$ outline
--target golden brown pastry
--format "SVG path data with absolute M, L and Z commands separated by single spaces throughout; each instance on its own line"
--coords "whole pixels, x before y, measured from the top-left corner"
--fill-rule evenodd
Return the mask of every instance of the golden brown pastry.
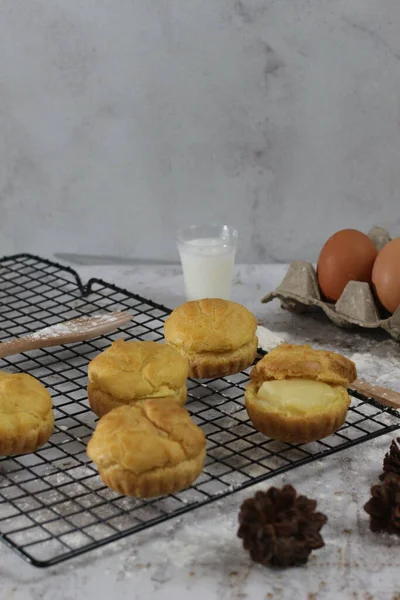
M 281 344 L 270 352 L 252 369 L 251 376 L 252 381 L 265 381 L 275 379 L 301 378 L 322 381 L 331 384 L 346 386 L 357 377 L 355 364 L 350 360 L 337 353 L 323 350 L 314 350 L 310 345 Z
M 89 363 L 88 372 L 89 381 L 88 388 L 88 397 L 91 408 L 100 417 L 116 407 L 135 403 L 149 397 L 155 397 L 172 396 L 179 404 L 185 404 L 187 397 L 186 381 L 188 376 L 188 363 L 180 354 L 168 345 L 150 341 L 125 341 L 121 339 L 115 342 L 108 348 Z
M 251 380 L 245 391 L 246 408 L 254 427 L 270 438 L 285 442 L 303 443 L 321 439 L 328 436 L 342 426 L 351 402 L 346 388 L 357 377 L 355 363 L 337 353 L 313 349 L 308 345 L 282 344 L 265 356 L 252 370 L 250 376 Z
M 188 487 L 201 473 L 204 464 L 206 443 L 204 433 L 191 419 L 186 409 L 169 398 L 153 398 L 132 406 L 124 406 L 113 410 L 101 418 L 87 447 L 87 454 L 97 467 L 101 478 L 108 487 L 121 494 L 143 498 L 148 498 L 173 493 Z
M 258 342 L 256 335 L 257 322 L 253 314 L 240 304 L 220 299 L 204 299 L 188 302 L 175 309 L 165 322 L 164 333 L 167 343 L 177 349 L 189 362 L 189 376 L 196 378 L 208 378 L 219 377 L 237 373 L 251 365 L 255 359 Z
M 33 452 L 46 443 L 52 434 L 54 426 L 54 418 L 52 408 L 52 401 L 49 393 L 40 382 L 30 375 L 19 373 L 13 374 L 0 371 L 0 455 L 5 456 L 23 454 Z

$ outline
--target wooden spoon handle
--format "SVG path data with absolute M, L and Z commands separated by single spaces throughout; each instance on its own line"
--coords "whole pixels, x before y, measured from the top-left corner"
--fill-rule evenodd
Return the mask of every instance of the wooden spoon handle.
M 45 341 L 41 338 L 37 339 L 31 339 L 23 337 L 6 342 L 0 343 L 0 358 L 4 358 L 8 356 L 19 354 L 31 350 L 47 347 L 54 345 L 58 345 L 60 341 L 50 339 Z
M 400 407 L 400 393 L 385 387 L 368 383 L 357 378 L 355 381 L 351 383 L 349 387 L 366 396 L 375 400 L 383 405 L 399 409 Z
M 30 350 L 38 349 L 74 343 L 89 340 L 111 332 L 123 326 L 131 320 L 132 315 L 124 310 L 102 315 L 88 315 L 80 317 L 54 325 L 48 326 L 42 329 L 25 335 L 16 339 L 0 343 L 0 358 L 29 351 Z

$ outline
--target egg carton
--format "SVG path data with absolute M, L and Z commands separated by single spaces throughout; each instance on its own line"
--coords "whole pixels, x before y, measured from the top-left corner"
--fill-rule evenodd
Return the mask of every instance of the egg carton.
M 347 284 L 338 300 L 335 304 L 324 301 L 319 287 L 315 268 L 312 263 L 296 260 L 291 263 L 285 277 L 275 291 L 270 292 L 262 298 L 262 303 L 267 303 L 276 298 L 280 299 L 282 307 L 292 312 L 301 313 L 309 312 L 313 307 L 320 307 L 332 322 L 343 328 L 363 327 L 369 329 L 384 328 L 395 340 L 400 340 L 400 306 L 390 318 L 382 318 L 372 292 L 370 285 L 364 282 L 351 281 Z M 383 227 L 373 227 L 368 234 L 379 250 L 391 239 L 388 232 Z

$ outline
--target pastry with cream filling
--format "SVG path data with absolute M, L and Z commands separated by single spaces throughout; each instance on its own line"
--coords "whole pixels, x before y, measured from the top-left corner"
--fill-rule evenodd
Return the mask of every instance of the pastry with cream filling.
M 42 384 L 35 378 L 25 373 L 9 373 L 0 371 L 0 456 L 9 456 L 34 452 L 48 441 L 53 432 L 54 424 L 53 406 L 50 394 Z
M 88 398 L 91 409 L 100 417 L 104 415 L 111 410 L 120 406 L 131 405 L 146 398 L 155 397 L 170 397 L 176 400 L 181 405 L 185 404 L 187 397 L 186 381 L 188 376 L 188 361 L 169 345 L 150 341 L 125 341 L 120 339 L 96 357 L 89 363 L 88 372 Z
M 202 472 L 206 451 L 206 440 L 203 432 L 192 420 L 187 410 L 170 398 L 152 398 L 136 404 L 122 406 L 111 411 L 101 418 L 87 447 L 87 454 L 97 467 L 101 478 L 105 484 L 118 493 L 139 498 L 149 498 L 177 492 L 191 485 Z
M 345 419 L 350 403 L 347 387 L 357 377 L 355 363 L 337 353 L 314 349 L 307 345 L 282 344 L 273 350 L 257 363 L 250 375 L 251 380 L 245 391 L 246 409 L 255 428 L 270 438 L 289 443 L 305 443 L 327 437 L 340 428 Z
M 180 352 L 189 362 L 189 376 L 195 378 L 215 378 L 235 374 L 249 367 L 254 361 L 257 350 L 258 340 L 256 335 L 257 323 L 253 314 L 243 306 L 234 302 L 221 299 L 206 298 L 199 300 L 187 302 L 175 309 L 165 322 L 164 332 L 167 343 Z

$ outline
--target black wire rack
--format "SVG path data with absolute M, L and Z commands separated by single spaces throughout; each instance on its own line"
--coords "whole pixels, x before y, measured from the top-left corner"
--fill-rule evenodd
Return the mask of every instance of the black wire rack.
M 99 311 L 129 310 L 133 316 L 132 321 L 115 333 L 72 345 L 32 351 L 0 360 L 0 368 L 13 372 L 26 372 L 36 377 L 50 390 L 54 404 L 55 430 L 49 442 L 35 453 L 0 459 L 0 539 L 27 561 L 40 568 L 53 565 L 207 504 L 288 470 L 400 428 L 400 414 L 352 391 L 353 401 L 344 426 L 335 434 L 321 441 L 303 445 L 292 445 L 271 440 L 256 431 L 249 422 L 243 401 L 244 389 L 248 379 L 248 372 L 204 382 L 188 380 L 189 398 L 187 407 L 196 423 L 201 426 L 207 437 L 207 457 L 204 470 L 193 486 L 179 493 L 146 501 L 120 496 L 104 486 L 86 454 L 86 444 L 93 431 L 96 417 L 88 407 L 86 392 L 88 362 L 114 340 L 120 338 L 158 341 L 163 339 L 163 323 L 170 310 L 149 300 L 98 279 L 91 279 L 85 286 L 76 272 L 69 268 L 32 255 L 22 254 L 0 259 L 0 340 L 18 336 L 61 321 Z

